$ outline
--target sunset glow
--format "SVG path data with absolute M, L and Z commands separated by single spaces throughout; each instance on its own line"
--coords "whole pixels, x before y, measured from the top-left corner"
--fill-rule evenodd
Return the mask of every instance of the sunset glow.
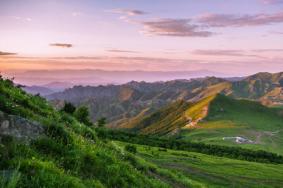
M 29 0 L 11 0 L 7 1 L 0 1 L 0 72 L 10 72 L 32 70 L 83 69 L 163 71 L 201 70 L 203 69 L 225 73 L 232 76 L 238 74 L 245 75 L 261 71 L 277 72 L 283 69 L 283 3 L 279 0 L 233 0 L 229 1 L 221 0 L 180 1 L 158 0 L 154 1 L 108 0 L 102 1 L 84 0 L 80 1 L 74 0 L 49 0 L 45 1 Z

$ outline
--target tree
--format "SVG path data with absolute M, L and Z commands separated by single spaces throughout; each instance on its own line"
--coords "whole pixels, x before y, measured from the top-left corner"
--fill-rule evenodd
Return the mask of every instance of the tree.
M 97 126 L 100 127 L 104 127 L 106 124 L 106 119 L 107 118 L 103 117 L 97 120 Z
M 67 113 L 72 114 L 76 111 L 76 107 L 71 103 L 69 102 L 65 102 L 64 107 L 61 109 Z
M 89 117 L 89 111 L 87 107 L 86 106 L 82 106 L 78 108 L 77 108 L 74 113 L 74 115 L 79 122 L 83 123 L 88 126 L 92 126 L 92 124 Z

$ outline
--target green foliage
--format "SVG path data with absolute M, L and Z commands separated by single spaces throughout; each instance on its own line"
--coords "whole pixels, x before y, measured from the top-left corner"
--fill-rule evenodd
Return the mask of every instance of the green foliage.
M 103 117 L 97 120 L 97 126 L 101 128 L 101 127 L 105 127 L 106 123 L 106 119 L 107 118 Z
M 147 145 L 136 145 L 139 151 L 136 155 L 137 156 L 135 162 L 136 168 L 143 166 L 151 169 L 150 171 L 152 176 L 156 176 L 167 181 L 172 187 L 224 187 L 247 187 L 251 188 L 266 187 L 282 187 L 283 183 L 283 164 L 267 164 L 243 161 L 221 157 L 217 157 L 188 151 L 184 151 L 167 149 L 167 152 L 161 151 L 157 147 L 153 147 L 149 150 Z M 129 144 L 126 142 L 115 142 L 122 147 Z
M 72 114 L 75 112 L 76 108 L 73 104 L 69 102 L 65 102 L 64 107 L 63 106 L 62 110 L 67 113 Z
M 66 130 L 63 126 L 59 125 L 57 125 L 51 124 L 46 127 L 45 131 L 47 135 L 48 136 L 56 141 L 62 142 L 65 145 L 72 144 L 73 140 L 71 136 Z
M 45 132 L 40 138 L 32 141 L 29 145 L 25 145 L 13 139 L 13 137 L 1 135 L 0 152 L 0 173 L 8 174 L 5 177 L 0 176 L 0 187 L 15 187 L 31 188 L 44 187 L 48 188 L 59 187 L 83 188 L 90 187 L 166 187 L 166 183 L 164 183 L 147 175 L 142 171 L 135 169 L 125 157 L 123 151 L 114 147 L 108 142 L 103 142 L 98 139 L 94 130 L 84 124 L 88 113 L 83 109 L 76 110 L 75 114 L 83 120 L 83 124 L 67 113 L 55 111 L 52 107 L 50 107 L 46 100 L 38 96 L 32 96 L 13 86 L 12 82 L 5 80 L 0 80 L 0 110 L 10 114 L 14 114 L 38 122 L 44 126 Z
M 87 107 L 86 106 L 82 106 L 78 108 L 77 108 L 75 112 L 74 111 L 74 116 L 76 117 L 79 122 L 83 123 L 88 126 L 92 126 L 92 124 L 89 118 L 89 111 Z
M 100 138 L 100 134 L 105 135 L 110 139 L 116 140 L 133 143 L 166 148 L 178 150 L 192 151 L 206 154 L 237 159 L 241 160 L 254 161 L 264 163 L 274 163 L 283 164 L 283 156 L 273 153 L 268 152 L 261 150 L 256 151 L 239 147 L 233 147 L 214 145 L 201 143 L 184 141 L 173 139 L 166 139 L 162 138 L 143 135 L 136 135 L 136 134 L 119 131 L 102 129 L 97 129 L 97 133 Z M 106 130 L 107 134 L 104 133 Z
M 137 149 L 135 145 L 126 145 L 125 148 L 126 151 L 130 152 L 135 154 L 137 151 Z

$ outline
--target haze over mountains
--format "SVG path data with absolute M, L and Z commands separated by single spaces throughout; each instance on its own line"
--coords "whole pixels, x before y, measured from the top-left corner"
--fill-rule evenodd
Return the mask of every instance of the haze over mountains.
M 178 79 L 188 79 L 192 78 L 209 76 L 228 77 L 229 75 L 223 73 L 205 70 L 185 71 L 143 71 L 139 70 L 133 71 L 117 71 L 97 70 L 86 69 L 82 70 L 43 70 L 7 73 L 5 75 L 9 77 L 14 77 L 16 82 L 29 86 L 35 85 L 40 86 L 47 87 L 52 90 L 55 86 L 48 84 L 53 82 L 62 83 L 61 88 L 67 88 L 71 86 L 78 85 L 90 85 L 97 86 L 95 85 L 117 84 L 121 84 L 129 82 L 133 80 L 136 81 L 144 81 L 149 82 L 160 81 L 164 81 Z
M 124 120 L 142 113 L 148 113 L 173 102 L 179 100 L 183 100 L 191 102 L 195 102 L 215 94 L 222 94 L 236 98 L 242 98 L 259 101 L 268 105 L 282 105 L 283 103 L 282 91 L 283 79 L 283 73 L 277 73 L 273 74 L 269 73 L 258 73 L 242 80 L 234 81 L 230 81 L 226 79 L 214 77 L 207 77 L 199 79 L 183 80 L 177 80 L 162 82 L 155 82 L 151 83 L 143 82 L 137 82 L 133 81 L 122 85 L 114 85 L 91 87 L 93 86 L 77 86 L 58 93 L 47 96 L 49 100 L 66 100 L 78 105 L 84 104 L 90 107 L 93 121 L 102 116 L 108 117 L 109 122 L 115 124 L 119 124 Z
M 255 147 L 270 151 L 283 153 L 282 141 L 283 125 L 283 113 L 281 108 L 283 107 L 283 72 L 271 74 L 263 72 L 252 75 L 242 79 L 232 79 L 232 80 L 214 77 L 209 77 L 187 80 L 175 80 L 163 82 L 153 82 L 153 83 L 133 81 L 122 85 L 92 86 L 77 86 L 65 90 L 65 91 L 52 94 L 46 97 L 58 108 L 61 108 L 65 100 L 79 106 L 83 105 L 89 107 L 90 115 L 93 122 L 97 121 L 100 117 L 107 117 L 108 126 L 112 128 L 125 130 L 140 134 L 144 134 L 174 137 L 184 140 L 197 141 L 208 143 L 226 145 L 233 145 L 239 143 L 245 143 L 244 147 Z M 229 141 L 222 141 L 227 138 Z M 267 140 L 272 140 L 272 144 Z

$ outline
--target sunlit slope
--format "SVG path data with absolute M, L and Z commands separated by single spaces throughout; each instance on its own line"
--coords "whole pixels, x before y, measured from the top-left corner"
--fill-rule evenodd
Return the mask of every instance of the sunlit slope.
M 167 136 L 176 136 L 177 138 L 186 139 L 194 141 L 200 141 L 219 144 L 238 145 L 282 153 L 282 147 L 281 143 L 283 143 L 282 135 L 283 127 L 283 118 L 281 110 L 277 108 L 269 108 L 260 104 L 261 103 L 244 100 L 237 100 L 220 94 L 207 97 L 195 103 L 189 103 L 182 101 L 175 102 L 168 106 L 147 116 L 141 116 L 130 123 L 128 128 L 133 131 L 142 134 L 149 134 Z M 242 143 L 236 143 L 236 138 L 226 139 L 223 137 L 241 137 L 247 140 Z
M 255 102 L 244 100 L 237 100 L 221 95 L 217 95 L 210 103 L 207 116 L 194 127 L 190 127 L 186 129 L 183 129 L 181 135 L 183 135 L 186 139 L 211 143 L 239 145 L 252 148 L 263 149 L 270 151 L 282 153 L 282 145 L 283 141 L 282 137 L 283 125 L 283 116 L 279 109 L 269 108 Z M 225 137 L 241 137 L 249 140 L 240 144 L 233 139 L 225 139 Z
M 126 128 L 130 129 L 130 130 L 140 134 L 156 134 L 161 135 L 170 134 L 174 134 L 175 131 L 180 129 L 186 123 L 187 119 L 185 115 L 185 111 L 189 108 L 189 103 L 188 103 L 184 101 L 178 101 L 174 103 L 161 109 L 149 115 L 145 116 L 138 116 L 137 118 L 133 118 L 130 122 L 123 127 L 121 128 Z

